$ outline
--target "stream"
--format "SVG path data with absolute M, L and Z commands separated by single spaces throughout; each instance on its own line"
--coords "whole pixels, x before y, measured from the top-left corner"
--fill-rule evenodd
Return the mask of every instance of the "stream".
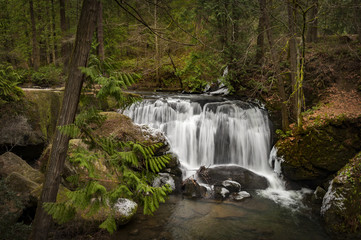
M 178 155 L 182 166 L 184 179 L 193 175 L 200 166 L 210 166 L 234 164 L 248 169 L 267 178 L 270 186 L 265 190 L 257 190 L 250 193 L 252 197 L 241 202 L 185 199 L 180 196 L 170 196 L 169 200 L 161 206 L 154 216 L 142 216 L 141 213 L 129 224 L 120 229 L 115 235 L 127 239 L 329 239 L 317 218 L 311 215 L 310 210 L 302 204 L 302 197 L 311 190 L 305 189 L 297 191 L 286 191 L 284 182 L 280 176 L 280 162 L 283 160 L 277 157 L 277 150 L 271 148 L 271 123 L 268 118 L 267 110 L 259 104 L 206 95 L 190 95 L 159 94 L 147 96 L 145 100 L 132 106 L 124 112 L 138 124 L 146 124 L 165 133 L 171 145 L 171 150 Z

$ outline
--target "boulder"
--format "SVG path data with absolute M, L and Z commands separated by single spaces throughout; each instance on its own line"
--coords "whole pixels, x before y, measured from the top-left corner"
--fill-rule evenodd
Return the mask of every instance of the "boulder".
M 326 229 L 337 239 L 361 239 L 361 183 L 360 179 L 361 175 L 361 153 L 360 153 L 355 157 L 345 166 L 339 171 L 337 175 L 332 181 L 325 196 L 324 196 L 321 209 L 321 215 L 325 223 Z
M 0 111 L 0 154 L 5 152 L 9 149 L 25 160 L 31 162 L 39 158 L 44 148 L 50 141 L 54 133 L 62 99 L 62 91 L 44 90 L 39 89 L 37 90 L 24 90 L 25 100 L 15 106 L 10 103 L 2 107 Z
M 152 187 L 161 187 L 167 184 L 169 185 L 173 192 L 174 191 L 176 190 L 175 183 L 175 182 L 172 176 L 168 173 L 158 173 L 158 177 L 155 178 L 152 185 L 154 186 Z
M 230 193 L 239 192 L 241 190 L 241 186 L 238 182 L 230 180 L 226 180 L 222 182 L 221 185 L 225 187 Z
M 247 198 L 250 198 L 251 196 L 248 192 L 244 191 L 242 191 L 235 193 L 231 194 L 230 198 L 235 201 L 241 201 Z
M 230 193 L 231 192 L 224 187 L 219 185 L 215 185 L 214 188 L 214 198 L 218 200 L 223 200 L 229 197 Z
M 326 193 L 326 192 L 322 187 L 318 186 L 314 192 L 312 196 L 312 199 L 311 199 L 313 203 L 317 204 L 321 204 Z
M 243 189 L 266 189 L 268 186 L 268 182 L 266 178 L 246 169 L 239 166 L 231 166 L 217 166 L 209 168 L 201 167 L 197 172 L 197 177 L 203 182 L 211 185 L 228 180 L 234 181 L 240 184 Z
M 115 215 L 116 223 L 119 225 L 123 225 L 129 222 L 133 217 L 136 213 L 138 208 L 138 204 L 135 202 L 129 199 L 123 198 L 119 198 L 117 202 L 115 204 L 113 208 L 115 211 Z
M 295 133 L 290 137 L 279 140 L 276 144 L 278 151 L 278 155 L 283 158 L 282 167 L 282 173 L 286 178 L 300 183 L 304 183 L 311 187 L 315 188 L 325 182 L 329 176 L 341 169 L 351 158 L 361 150 L 361 118 L 349 119 L 341 119 L 330 120 L 322 125 L 311 126 Z
M 24 177 L 37 184 L 42 184 L 44 180 L 44 175 L 37 170 L 33 168 L 22 159 L 13 153 L 11 152 L 6 152 L 0 156 L 0 176 L 4 178 L 9 176 L 11 173 L 16 172 L 23 176 Z
M 191 198 L 202 198 L 205 194 L 207 191 L 205 187 L 204 186 L 200 186 L 196 180 L 188 178 L 188 179 L 185 180 L 182 185 L 182 190 L 183 196 Z

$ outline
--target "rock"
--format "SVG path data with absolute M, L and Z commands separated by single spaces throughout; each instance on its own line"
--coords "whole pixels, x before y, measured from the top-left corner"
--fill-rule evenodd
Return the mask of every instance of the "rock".
M 361 150 L 361 118 L 349 119 L 344 119 L 329 120 L 324 125 L 318 126 L 312 126 L 293 134 L 293 136 L 279 140 L 276 144 L 278 151 L 278 155 L 283 158 L 282 167 L 283 175 L 288 179 L 306 184 L 313 188 L 323 184 L 329 176 L 341 169 L 347 162 Z
M 224 186 L 230 193 L 239 192 L 241 190 L 241 186 L 238 182 L 230 180 L 226 180 L 222 182 L 222 186 Z
M 134 236 L 139 234 L 139 229 L 133 229 L 133 230 L 129 232 L 129 234 Z
M 44 148 L 50 141 L 54 133 L 58 116 L 59 115 L 62 98 L 62 91 L 42 90 L 24 90 L 25 99 L 26 100 L 19 104 L 21 106 L 12 106 L 10 103 L 6 106 L 2 106 L 3 110 L 0 110 L 0 154 L 3 153 L 9 149 L 27 161 L 34 161 L 40 156 Z
M 251 196 L 248 192 L 244 191 L 239 191 L 241 192 L 231 194 L 231 199 L 237 201 L 241 201 L 245 199 L 246 198 L 250 198 Z
M 182 185 L 182 190 L 183 196 L 193 198 L 201 198 L 202 196 L 202 192 L 207 192 L 205 191 L 204 190 L 202 191 L 202 188 L 206 188 L 204 187 L 199 185 L 197 181 L 189 178 L 185 180 Z
M 312 196 L 312 199 L 311 199 L 313 203 L 317 204 L 321 204 L 326 193 L 326 192 L 322 187 L 318 186 L 314 192 Z
M 325 223 L 326 229 L 337 239 L 361 239 L 361 219 L 360 221 L 361 213 L 361 183 L 360 179 L 361 173 L 361 152 L 357 156 L 350 160 L 350 162 L 338 172 L 337 176 L 333 179 L 323 200 L 321 210 L 321 215 Z
M 213 185 L 217 183 L 222 182 L 226 180 L 231 180 L 236 182 L 240 184 L 243 189 L 266 189 L 268 186 L 268 182 L 266 178 L 246 169 L 239 166 L 217 166 L 215 167 L 207 168 L 201 167 L 197 172 L 198 178 L 202 180 L 202 182 Z
M 129 222 L 133 217 L 136 214 L 138 206 L 137 203 L 131 200 L 124 198 L 119 198 L 113 208 L 117 211 L 115 211 L 115 215 L 116 223 L 119 225 L 123 225 Z
M 158 173 L 158 177 L 155 178 L 153 182 L 153 187 L 161 187 L 167 184 L 169 185 L 173 192 L 176 189 L 174 180 L 172 176 L 170 174 L 166 173 Z
M 222 186 L 216 185 L 214 187 L 214 198 L 218 200 L 223 200 L 229 197 L 230 193 L 231 192 Z
M 10 175 L 11 173 L 16 172 L 23 176 L 24 177 L 37 184 L 42 184 L 44 180 L 44 175 L 37 170 L 33 168 L 29 165 L 22 159 L 16 155 L 10 152 L 7 152 L 0 156 L 0 176 L 4 178 Z

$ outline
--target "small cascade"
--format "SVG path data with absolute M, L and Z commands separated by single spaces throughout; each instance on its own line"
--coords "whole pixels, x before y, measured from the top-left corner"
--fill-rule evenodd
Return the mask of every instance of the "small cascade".
M 236 164 L 266 177 L 269 182 L 269 189 L 257 191 L 259 195 L 270 199 L 282 205 L 296 209 L 303 207 L 300 203 L 305 192 L 310 190 L 304 189 L 297 191 L 286 191 L 284 182 L 281 175 L 281 165 L 282 159 L 277 157 L 277 148 L 270 149 L 271 137 L 267 112 L 254 104 L 238 101 L 230 101 L 211 97 L 192 99 L 172 97 L 162 99 L 149 99 L 132 106 L 124 113 L 132 118 L 135 123 L 148 125 L 164 132 L 170 143 L 173 152 L 177 154 L 183 166 L 188 170 L 197 170 L 201 166 L 207 166 L 222 164 Z
M 143 124 L 147 124 L 164 132 L 169 140 L 173 150 L 177 153 L 182 163 L 189 168 L 197 168 L 200 166 L 208 166 L 216 164 L 236 164 L 251 170 L 258 172 L 266 171 L 269 167 L 267 161 L 270 150 L 270 133 L 268 117 L 266 111 L 262 109 L 240 101 L 209 102 L 204 103 L 181 99 L 169 99 L 146 100 L 139 104 L 133 106 L 124 113 L 131 117 L 135 123 Z

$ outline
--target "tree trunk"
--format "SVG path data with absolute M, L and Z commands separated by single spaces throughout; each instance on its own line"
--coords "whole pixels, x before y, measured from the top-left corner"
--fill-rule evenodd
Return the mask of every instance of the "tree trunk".
M 103 24 L 103 14 L 102 3 L 103 2 L 99 1 L 98 11 L 97 20 L 97 37 L 98 43 L 97 52 L 99 57 L 101 61 L 103 61 L 105 60 L 104 43 Z
M 60 26 L 62 35 L 61 50 L 61 54 L 64 66 L 63 65 L 63 69 L 65 73 L 68 73 L 68 69 L 69 61 L 72 49 L 72 48 L 67 35 L 68 29 L 67 21 L 66 17 L 65 4 L 65 0 L 59 0 L 60 10 Z
M 58 122 L 58 126 L 63 126 L 73 123 L 75 117 L 84 76 L 79 68 L 86 66 L 89 53 L 91 47 L 92 37 L 95 30 L 96 24 L 97 11 L 98 1 L 94 0 L 84 0 L 80 18 L 78 25 L 74 51 L 73 50 L 71 61 L 69 74 L 65 89 L 62 106 Z M 35 218 L 33 224 L 33 230 L 29 239 L 43 240 L 47 239 L 48 232 L 52 221 L 51 216 L 46 213 L 42 207 L 44 202 L 55 202 L 61 178 L 61 174 L 63 170 L 68 148 L 69 137 L 62 134 L 57 130 L 54 137 L 52 147 L 51 154 L 48 166 L 41 196 L 37 209 Z
M 282 126 L 283 130 L 287 130 L 289 127 L 288 114 L 287 107 L 286 103 L 287 101 L 283 80 L 281 74 L 279 63 L 279 61 L 277 58 L 278 55 L 276 51 L 273 38 L 273 34 L 271 28 L 270 20 L 267 5 L 265 5 L 264 15 L 265 17 L 265 21 L 266 31 L 271 53 L 271 57 L 275 70 L 275 71 L 277 82 L 278 91 L 281 99 L 281 104 L 282 122 Z
M 266 0 L 259 0 L 260 13 L 258 27 L 257 45 L 256 58 L 256 63 L 259 65 L 264 55 L 264 38 L 265 22 L 265 18 L 264 14 L 265 10 L 264 9 L 266 4 Z
M 294 0 L 286 0 L 288 15 L 289 38 L 289 51 L 290 55 L 289 59 L 290 63 L 290 78 L 292 86 L 292 93 L 291 97 L 292 107 L 292 114 L 295 120 L 297 117 L 297 102 L 298 96 L 296 76 L 297 76 L 297 53 L 296 32 L 296 21 L 297 17 L 296 16 L 297 12 Z
M 39 45 L 37 41 L 37 35 L 35 18 L 34 13 L 33 4 L 33 0 L 29 0 L 30 14 L 32 30 L 32 48 L 33 66 L 35 70 L 39 70 L 38 69 L 40 65 L 40 52 Z
M 158 86 L 161 87 L 160 79 L 159 74 L 159 67 L 160 63 L 159 58 L 159 41 L 158 36 L 159 35 L 155 34 L 155 63 L 156 77 L 156 81 Z M 154 0 L 154 28 L 156 32 L 157 30 L 157 0 Z
M 307 42 L 315 42 L 317 41 L 318 27 L 318 0 L 312 0 L 313 7 L 312 8 L 310 12 L 310 21 L 307 33 Z
M 51 37 L 52 56 L 52 60 L 55 65 L 56 63 L 56 35 L 55 31 L 56 27 L 55 22 L 55 15 L 54 0 L 51 0 L 51 16 L 52 14 L 51 21 L 51 31 L 52 39 Z

